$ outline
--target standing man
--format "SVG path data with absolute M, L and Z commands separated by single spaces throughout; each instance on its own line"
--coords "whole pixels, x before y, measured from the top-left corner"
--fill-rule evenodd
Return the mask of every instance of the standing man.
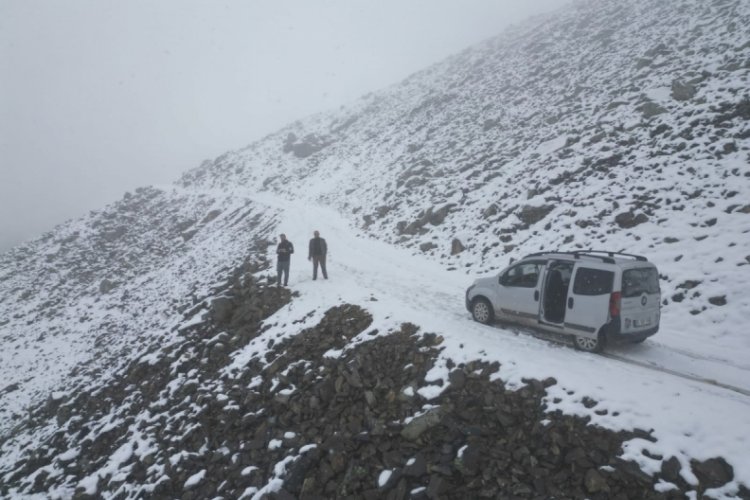
M 277 286 L 282 286 L 282 274 L 284 277 L 283 286 L 287 286 L 290 266 L 290 257 L 294 252 L 294 248 L 292 243 L 286 239 L 286 234 L 280 234 L 280 241 L 277 247 Z
M 314 236 L 309 243 L 309 253 L 308 260 L 313 261 L 313 280 L 317 280 L 317 273 L 318 265 L 320 265 L 324 279 L 328 279 L 326 268 L 326 263 L 327 245 L 325 239 L 321 238 L 318 231 L 314 231 Z

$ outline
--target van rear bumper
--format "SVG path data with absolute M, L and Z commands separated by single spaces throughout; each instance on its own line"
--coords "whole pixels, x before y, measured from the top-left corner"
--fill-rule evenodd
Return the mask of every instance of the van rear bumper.
M 621 326 L 620 317 L 613 319 L 602 328 L 602 333 L 604 333 L 608 341 L 621 342 L 638 342 L 642 341 L 658 332 L 659 328 L 658 324 L 655 326 L 646 330 L 624 333 L 621 330 Z
M 630 333 L 622 333 L 608 336 L 608 339 L 617 342 L 639 342 L 657 333 L 659 328 L 658 326 L 646 330 Z

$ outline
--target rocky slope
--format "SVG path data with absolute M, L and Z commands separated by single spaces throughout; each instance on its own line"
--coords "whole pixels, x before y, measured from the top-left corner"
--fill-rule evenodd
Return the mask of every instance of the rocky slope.
M 750 35 L 750 4 L 741 0 L 595 1 L 580 2 L 553 17 L 534 20 L 338 110 L 301 120 L 258 142 L 189 171 L 173 187 L 145 189 L 0 256 L 0 358 L 4 381 L 0 389 L 0 492 L 3 496 L 162 498 L 297 496 L 591 498 L 680 497 L 684 494 L 748 498 L 747 486 L 734 476 L 744 464 L 712 454 L 695 458 L 675 449 L 657 456 L 642 444 L 640 464 L 655 461 L 657 472 L 646 473 L 621 456 L 633 443 L 651 442 L 666 429 L 610 431 L 589 424 L 620 413 L 541 376 L 516 386 L 499 376 L 512 362 L 501 366 L 479 348 L 475 358 L 452 359 L 443 352 L 448 341 L 408 323 L 375 321 L 371 316 L 383 301 L 326 295 L 312 312 L 293 309 L 304 298 L 270 287 L 268 245 L 289 220 L 280 217 L 285 208 L 325 205 L 350 221 L 350 231 L 403 248 L 423 259 L 471 274 L 504 266 L 509 258 L 548 248 L 607 248 L 647 254 L 662 271 L 664 346 L 675 351 L 701 343 L 701 354 L 740 374 L 749 369 L 728 354 L 749 353 L 748 339 L 735 331 L 750 315 L 746 286 L 750 265 Z M 557 398 L 574 397 L 589 412 L 584 419 L 557 411 Z M 437 366 L 451 370 L 436 394 L 420 392 Z
M 443 339 L 407 323 L 384 338 L 369 328 L 373 318 L 358 306 L 343 305 L 328 310 L 320 322 L 277 344 L 270 340 L 265 355 L 233 369 L 231 353 L 264 338 L 260 321 L 291 300 L 289 292 L 254 281 L 246 268 L 237 269 L 224 297 L 213 302 L 205 321 L 184 330 L 180 341 L 147 361 L 132 362 L 116 376 L 116 383 L 50 401 L 35 410 L 26 424 L 30 429 L 52 418 L 58 427 L 5 475 L 1 492 L 84 498 L 251 498 L 562 498 L 679 498 L 692 489 L 680 475 L 680 462 L 671 457 L 656 478 L 645 475 L 634 463 L 621 460 L 622 442 L 634 435 L 651 439 L 648 432 L 618 433 L 587 425 L 588 420 L 545 411 L 545 388 L 557 383 L 554 379 L 528 381 L 521 390 L 507 391 L 502 381 L 489 379 L 500 365 L 477 361 L 451 367 L 450 388 L 424 408 L 424 399 L 416 392 L 436 360 Z M 698 493 L 732 480 L 732 467 L 719 458 L 691 464 L 700 481 Z M 344 349 L 361 332 L 370 337 L 339 358 L 327 355 L 328 351 Z M 663 495 L 653 490 L 661 478 L 680 485 Z M 593 408 L 598 403 L 588 398 L 586 404 Z M 741 497 L 748 498 L 750 491 L 740 490 Z
M 226 154 L 186 174 L 179 182 L 186 187 L 227 191 L 270 191 L 322 202 L 350 215 L 359 227 L 380 239 L 415 249 L 452 266 L 482 272 L 504 266 L 508 259 L 547 248 L 608 248 L 646 254 L 660 260 L 666 296 L 682 303 L 677 310 L 697 316 L 729 301 L 747 318 L 750 302 L 744 290 L 750 259 L 750 113 L 750 41 L 744 26 L 750 23 L 750 9 L 745 1 L 606 1 L 582 2 L 552 18 L 524 25 L 425 70 L 384 91 L 366 96 L 351 106 L 300 121 L 244 149 Z M 716 332 L 731 328 L 719 314 L 695 319 Z M 716 255 L 717 239 L 736 234 Z
M 750 19 L 746 3 L 738 1 L 623 2 L 603 1 L 585 3 L 544 22 L 526 25 L 438 64 L 383 92 L 370 95 L 342 110 L 300 121 L 247 148 L 227 154 L 186 174 L 181 181 L 184 186 L 267 190 L 318 199 L 351 213 L 359 224 L 382 237 L 447 259 L 452 236 L 464 236 L 468 251 L 456 260 L 459 264 L 486 265 L 515 248 L 532 249 L 534 232 L 546 226 L 555 232 L 557 246 L 586 247 L 615 239 L 618 244 L 633 243 L 631 228 L 644 224 L 661 235 L 639 245 L 663 243 L 664 236 L 683 238 L 684 233 L 717 226 L 734 227 L 750 210 L 747 199 L 750 98 L 747 88 L 750 51 L 745 25 Z
M 70 371 L 100 373 L 103 364 L 118 363 L 121 356 L 136 355 L 149 346 L 168 342 L 176 327 L 184 321 L 182 313 L 200 298 L 216 295 L 221 278 L 251 255 L 264 253 L 274 222 L 273 210 L 256 211 L 248 200 L 170 193 L 152 188 L 143 188 L 107 208 L 66 224 L 39 239 L 0 256 L 0 301 L 3 305 L 1 321 L 3 347 L 2 360 L 7 372 L 0 394 L 3 398 L 0 417 L 3 429 L 20 416 L 19 410 L 31 401 L 45 398 Z

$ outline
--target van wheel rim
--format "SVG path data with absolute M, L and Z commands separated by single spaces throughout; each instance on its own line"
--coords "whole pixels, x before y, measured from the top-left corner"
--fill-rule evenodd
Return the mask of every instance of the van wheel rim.
M 486 323 L 489 317 L 489 311 L 486 303 L 482 302 L 477 302 L 474 306 L 474 316 L 476 320 L 482 323 Z
M 599 340 L 585 337 L 576 337 L 576 342 L 579 347 L 580 348 L 585 351 L 594 351 L 598 346 L 598 341 Z

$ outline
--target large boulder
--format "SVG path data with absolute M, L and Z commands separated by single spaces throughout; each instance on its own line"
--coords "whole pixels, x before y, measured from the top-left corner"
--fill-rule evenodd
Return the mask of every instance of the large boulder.
M 658 104 L 650 101 L 643 104 L 637 108 L 645 119 L 649 119 L 659 115 L 667 112 L 667 110 Z
M 696 95 L 697 91 L 696 87 L 692 84 L 683 82 L 680 80 L 673 80 L 671 87 L 671 94 L 672 98 L 678 101 L 686 101 L 692 99 Z
M 522 222 L 527 225 L 535 224 L 543 219 L 555 208 L 554 205 L 547 205 L 537 206 L 525 205 L 517 215 Z
M 704 487 L 711 488 L 717 488 L 722 486 L 733 480 L 734 476 L 733 467 L 722 458 L 719 457 L 706 460 L 701 462 L 696 460 L 691 461 L 691 467 L 695 475 Z
M 620 228 L 626 229 L 631 228 L 643 223 L 647 222 L 649 219 L 645 214 L 641 213 L 636 214 L 632 211 L 628 211 L 619 214 L 615 216 L 615 221 Z

